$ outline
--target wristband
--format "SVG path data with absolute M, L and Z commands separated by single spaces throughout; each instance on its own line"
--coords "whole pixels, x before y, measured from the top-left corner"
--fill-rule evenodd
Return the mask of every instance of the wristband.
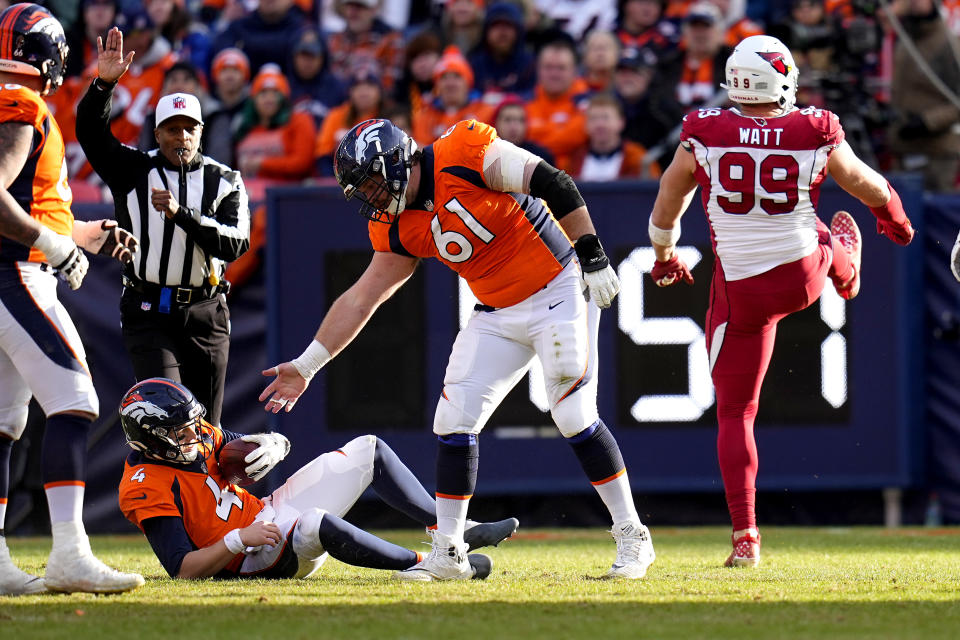
M 48 256 L 56 251 L 56 247 L 58 240 L 58 234 L 45 226 L 41 226 L 41 229 L 36 240 L 34 241 L 33 246 Z
M 890 197 L 889 201 L 885 204 L 878 207 L 869 207 L 870 211 L 876 216 L 878 220 L 889 222 L 893 222 L 900 225 L 908 219 L 899 196 L 891 184 L 887 181 L 887 185 L 889 189 Z
M 653 243 L 662 246 L 670 247 L 676 245 L 681 235 L 681 230 L 679 226 L 675 226 L 668 230 L 657 227 L 653 222 L 652 215 L 648 225 L 648 235 Z
M 609 261 L 597 236 L 592 234 L 585 234 L 578 239 L 574 245 L 575 251 L 581 267 L 581 270 L 586 273 L 597 271 L 604 269 L 609 265 Z
M 223 541 L 228 550 L 235 555 L 243 552 L 246 546 L 240 538 L 239 529 L 234 529 L 230 531 L 223 537 Z
M 115 87 L 117 85 L 117 81 L 111 82 L 106 81 L 97 76 L 94 80 L 94 85 L 99 89 L 103 91 L 112 91 Z
M 326 347 L 318 341 L 314 339 L 302 354 L 297 358 L 291 361 L 291 363 L 305 380 L 309 382 L 312 378 L 332 357 Z

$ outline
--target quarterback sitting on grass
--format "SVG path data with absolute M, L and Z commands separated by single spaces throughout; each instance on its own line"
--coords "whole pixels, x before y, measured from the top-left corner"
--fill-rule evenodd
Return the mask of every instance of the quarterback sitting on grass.
M 419 553 L 387 542 L 341 519 L 369 486 L 384 502 L 428 527 L 435 525 L 435 502 L 411 472 L 385 443 L 371 434 L 353 439 L 337 450 L 322 454 L 297 471 L 269 496 L 260 499 L 232 482 L 239 475 L 244 483 L 260 480 L 289 452 L 290 442 L 277 432 L 244 436 L 217 428 L 203 420 L 205 410 L 188 389 L 170 379 L 156 378 L 140 381 L 125 394 L 120 407 L 121 426 L 133 451 L 127 458 L 119 490 L 119 505 L 125 516 L 142 530 L 169 576 L 178 578 L 233 577 L 283 578 L 305 577 L 316 571 L 328 555 L 350 565 L 398 571 L 411 567 L 423 559 Z M 500 543 L 515 531 L 519 522 L 512 518 L 493 523 L 469 523 L 464 537 L 471 549 Z M 223 448 L 236 439 L 249 444 L 240 471 L 232 473 Z M 475 579 L 487 578 L 492 568 L 487 555 L 471 553 L 469 559 Z

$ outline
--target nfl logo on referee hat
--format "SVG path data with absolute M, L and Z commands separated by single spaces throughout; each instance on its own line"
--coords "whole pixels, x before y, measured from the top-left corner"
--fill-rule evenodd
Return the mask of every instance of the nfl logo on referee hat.
M 202 125 L 203 123 L 200 104 L 196 96 L 184 93 L 174 93 L 160 98 L 156 108 L 156 126 L 160 126 L 164 121 L 172 117 L 179 116 L 185 116 L 190 118 Z

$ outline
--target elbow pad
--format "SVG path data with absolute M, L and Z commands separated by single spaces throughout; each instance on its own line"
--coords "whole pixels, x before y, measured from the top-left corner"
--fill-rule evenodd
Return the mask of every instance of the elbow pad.
M 530 183 L 530 195 L 544 199 L 554 216 L 558 220 L 580 207 L 586 205 L 573 179 L 565 172 L 557 169 L 546 162 L 542 160 L 534 170 Z

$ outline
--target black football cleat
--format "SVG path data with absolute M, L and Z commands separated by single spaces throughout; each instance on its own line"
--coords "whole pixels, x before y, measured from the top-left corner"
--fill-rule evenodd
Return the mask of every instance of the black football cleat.
M 489 576 L 492 570 L 492 560 L 488 555 L 476 553 L 477 554 L 470 554 L 466 557 L 473 571 L 473 575 L 471 579 L 484 580 Z
M 486 546 L 495 546 L 515 533 L 519 525 L 519 521 L 514 517 L 495 522 L 481 523 L 467 520 L 464 532 L 463 539 L 471 551 Z

